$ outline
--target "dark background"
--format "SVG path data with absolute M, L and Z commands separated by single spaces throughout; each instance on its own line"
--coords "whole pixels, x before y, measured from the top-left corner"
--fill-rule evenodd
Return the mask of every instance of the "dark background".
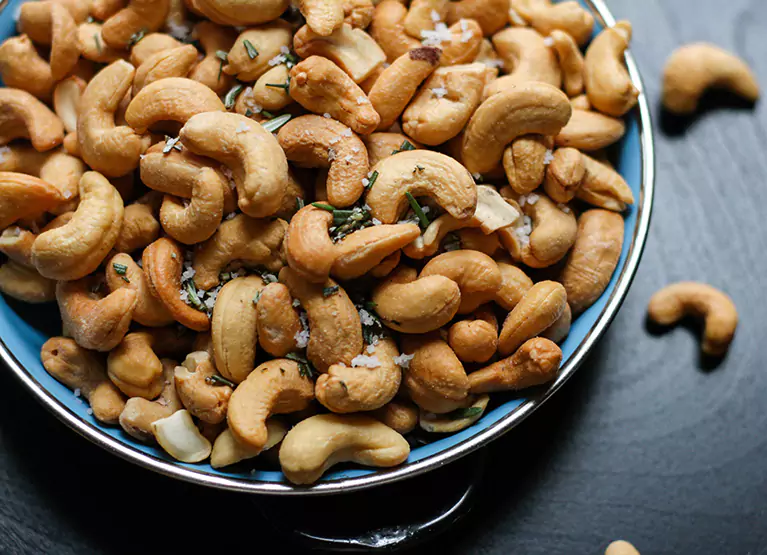
M 668 120 L 658 107 L 663 61 L 678 44 L 701 40 L 713 41 L 744 56 L 767 86 L 767 1 L 761 0 L 607 0 L 616 17 L 631 19 L 635 29 L 633 49 L 644 77 L 656 124 L 657 198 L 648 246 L 631 292 L 611 328 L 575 377 L 541 410 L 490 448 L 484 483 L 470 516 L 420 552 L 491 554 L 598 554 L 615 538 L 631 540 L 643 554 L 767 554 L 767 369 L 761 356 L 765 341 L 767 158 L 767 101 L 751 109 L 720 95 L 710 100 L 700 115 L 689 121 Z M 221 493 L 175 482 L 123 462 L 75 435 L 49 415 L 6 372 L 0 374 L 0 553 L 43 553 L 56 554 L 301 552 L 276 535 L 247 496 Z M 645 322 L 646 301 L 657 288 L 680 279 L 704 280 L 731 293 L 739 309 L 742 323 L 728 357 L 717 368 L 700 362 L 696 331 L 682 327 L 660 336 L 649 332 Z M 401 492 L 386 498 L 392 515 L 417 502 Z M 433 496 L 413 482 L 413 495 Z M 439 489 L 457 487 L 449 476 Z M 340 503 L 328 501 L 325 511 L 335 511 Z

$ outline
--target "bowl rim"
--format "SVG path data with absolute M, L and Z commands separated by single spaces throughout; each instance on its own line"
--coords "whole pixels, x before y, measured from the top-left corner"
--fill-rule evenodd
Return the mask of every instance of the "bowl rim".
M 390 469 L 382 469 L 367 475 L 319 483 L 309 487 L 298 487 L 285 483 L 275 483 L 212 475 L 158 459 L 135 449 L 110 436 L 94 425 L 79 418 L 42 386 L 23 366 L 0 338 L 0 359 L 9 367 L 16 379 L 31 392 L 44 407 L 75 432 L 109 452 L 142 467 L 169 477 L 204 486 L 225 490 L 260 494 L 293 496 L 338 494 L 351 492 L 409 479 L 457 460 L 488 444 L 514 428 L 550 398 L 577 370 L 609 326 L 623 302 L 633 281 L 645 246 L 650 224 L 655 188 L 655 155 L 651 114 L 643 82 L 630 49 L 626 54 L 626 63 L 630 77 L 640 92 L 638 103 L 638 127 L 641 150 L 641 174 L 640 197 L 637 206 L 637 221 L 626 261 L 613 291 L 596 321 L 567 362 L 557 378 L 542 394 L 525 400 L 508 414 L 471 437 L 444 450 L 414 462 Z M 603 0 L 585 0 L 601 25 L 614 26 L 615 20 Z M 0 11 L 12 2 L 6 0 L 0 3 Z

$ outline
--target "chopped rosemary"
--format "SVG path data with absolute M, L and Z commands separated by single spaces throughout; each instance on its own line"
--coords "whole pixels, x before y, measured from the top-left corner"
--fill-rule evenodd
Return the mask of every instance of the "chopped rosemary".
M 401 152 L 415 150 L 415 146 L 407 140 L 405 140 L 402 144 L 399 149 L 393 151 L 392 154 L 393 155 Z
M 430 224 L 429 220 L 421 207 L 411 193 L 408 190 L 405 194 L 413 210 L 419 219 L 420 225 L 422 229 L 426 229 Z
M 245 112 L 245 116 L 247 117 L 251 117 L 253 115 L 253 111 L 249 108 L 247 108 Z
M 370 311 L 374 311 L 377 307 L 377 303 L 376 303 L 372 301 L 365 301 L 363 304 L 366 310 Z
M 103 53 L 103 50 L 100 37 L 99 34 L 94 34 L 93 36 L 95 43 L 97 49 L 100 54 Z
M 247 54 L 251 60 L 255 59 L 259 54 L 259 52 L 258 51 L 250 41 L 246 39 L 246 40 L 243 41 Z
M 292 52 L 288 52 L 290 53 L 285 54 L 286 61 L 289 68 L 290 68 L 294 65 L 299 62 L 299 58 Z
M 370 190 L 376 181 L 380 173 L 376 170 L 375 172 L 374 170 L 370 176 L 369 181 L 366 188 L 368 190 Z
M 328 204 L 319 202 L 315 202 L 311 204 L 313 207 L 325 210 L 330 212 L 334 212 L 336 211 L 335 207 L 332 206 Z
M 296 353 L 288 353 L 285 358 L 297 362 L 298 367 L 300 376 L 305 378 L 310 379 L 314 376 L 314 371 L 311 365 L 306 358 Z
M 289 82 L 285 83 L 276 84 L 270 83 L 266 83 L 265 86 L 275 88 L 279 88 L 283 89 L 287 91 L 289 88 Z
M 205 307 L 198 296 L 196 288 L 192 280 L 191 279 L 184 282 L 184 287 L 188 294 L 188 300 L 190 305 L 198 311 L 205 312 Z
M 278 280 L 277 276 L 265 269 L 261 268 L 253 270 L 262 280 L 266 284 L 276 283 Z
M 208 384 L 215 385 L 225 385 L 231 387 L 232 389 L 236 388 L 236 384 L 229 380 L 221 376 L 217 375 L 213 375 L 205 379 Z
M 234 107 L 237 97 L 243 89 L 245 87 L 241 84 L 237 84 L 230 89 L 225 96 L 224 101 L 225 106 L 227 110 L 231 110 Z
M 180 139 L 179 137 L 173 138 L 166 136 L 166 141 L 165 145 L 162 150 L 163 154 L 167 154 L 171 152 L 171 150 L 175 149 L 182 152 L 182 148 L 180 144 L 178 144 Z
M 462 419 L 467 418 L 471 418 L 482 414 L 484 409 L 480 407 L 470 407 L 466 408 L 457 409 L 447 414 L 446 417 L 452 420 Z
M 132 46 L 135 45 L 139 42 L 146 36 L 147 30 L 146 28 L 142 28 L 131 36 L 128 44 Z
M 275 118 L 276 116 L 272 113 L 266 110 L 262 110 L 260 113 L 265 117 L 271 119 Z
M 92 16 L 88 16 L 86 20 L 87 23 L 95 23 L 98 21 Z
M 259 302 L 261 295 L 261 291 L 260 291 L 256 293 L 252 300 L 252 301 L 255 306 Z
M 228 63 L 228 53 L 224 51 L 220 50 L 216 50 L 215 56 L 225 63 Z
M 272 133 L 276 132 L 278 130 L 289 121 L 293 118 L 291 114 L 283 114 L 272 119 L 262 124 L 263 128 L 268 131 Z M 267 115 L 267 112 L 262 112 L 262 114 Z
M 323 288 L 323 296 L 325 297 L 329 297 L 333 295 L 339 291 L 340 287 L 337 285 Z
M 300 210 L 305 207 L 305 203 L 303 198 L 300 197 L 296 197 L 296 204 L 297 210 Z
M 124 276 L 126 274 L 128 267 L 125 265 L 117 263 L 113 263 L 113 267 L 115 271 L 118 275 Z

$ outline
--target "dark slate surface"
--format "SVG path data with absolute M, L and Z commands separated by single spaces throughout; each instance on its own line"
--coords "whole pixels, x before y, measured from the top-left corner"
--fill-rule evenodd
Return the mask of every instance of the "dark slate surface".
M 644 554 L 767 554 L 767 371 L 760 355 L 765 343 L 767 251 L 764 208 L 767 203 L 767 101 L 754 110 L 717 96 L 692 122 L 663 119 L 657 105 L 663 61 L 675 46 L 694 40 L 712 40 L 745 56 L 767 85 L 767 1 L 758 0 L 608 0 L 617 18 L 629 18 L 635 25 L 634 50 L 654 105 L 658 166 L 657 204 L 649 244 L 636 280 L 621 313 L 584 367 L 551 402 L 489 449 L 486 475 L 471 516 L 418 552 L 490 554 L 597 554 L 614 538 L 631 539 Z M 248 497 L 211 491 L 172 481 L 132 466 L 87 443 L 53 419 L 8 375 L 0 372 L 0 553 L 46 553 L 57 554 L 298 552 L 273 531 Z M 699 361 L 695 330 L 683 328 L 658 336 L 646 327 L 644 313 L 648 298 L 661 285 L 681 279 L 700 279 L 729 290 L 739 307 L 742 323 L 729 355 L 717 368 Z M 414 483 L 411 488 L 369 498 L 370 503 L 337 501 L 311 505 L 311 511 L 335 514 L 351 505 L 357 514 L 378 507 L 391 516 L 461 485 L 458 473 L 449 471 L 438 482 Z M 301 520 L 280 503 L 280 519 L 288 528 Z

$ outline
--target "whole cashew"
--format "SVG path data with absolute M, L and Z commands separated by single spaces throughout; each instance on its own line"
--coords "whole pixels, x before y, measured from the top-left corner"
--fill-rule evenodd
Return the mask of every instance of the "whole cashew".
M 97 63 L 111 63 L 128 57 L 128 51 L 118 48 L 114 48 L 105 43 L 102 37 L 102 24 L 94 22 L 90 23 L 86 22 L 79 25 L 77 31 L 77 44 L 82 58 Z
M 575 148 L 559 148 L 554 152 L 553 157 L 547 169 L 544 184 L 544 189 L 547 195 L 554 201 L 560 203 L 568 203 L 575 197 L 585 177 L 586 169 L 583 155 Z
M 88 16 L 88 7 L 85 1 L 76 0 L 68 1 L 56 0 L 52 1 L 28 2 L 21 5 L 18 14 L 18 22 L 17 26 L 20 33 L 28 35 L 33 41 L 39 44 L 50 45 L 53 39 L 53 11 L 59 7 L 63 7 L 71 17 L 74 23 L 79 24 L 85 21 Z
M 62 79 L 73 70 L 80 56 L 77 40 L 77 25 L 71 13 L 62 3 L 49 1 L 23 6 L 20 13 L 19 24 L 22 32 L 28 34 L 26 28 L 43 40 L 37 41 L 34 36 L 29 35 L 32 40 L 51 46 L 50 53 L 50 69 L 53 80 L 58 81 Z M 30 21 L 23 18 L 26 6 L 28 15 L 31 6 L 35 12 L 48 12 L 36 22 L 34 31 L 29 25 Z
M 463 64 L 468 64 L 474 62 L 479 54 L 482 45 L 483 37 L 481 28 L 476 21 L 463 19 L 448 28 L 451 37 L 449 42 L 440 46 L 442 50 L 441 64 L 444 66 Z
M 596 109 L 608 115 L 619 117 L 623 116 L 637 104 L 639 92 L 632 82 L 624 63 L 624 53 L 628 47 L 632 33 L 632 25 L 627 21 L 619 21 L 614 27 L 603 30 L 592 42 L 586 52 L 584 70 L 586 92 L 591 103 Z
M 442 242 L 449 233 L 466 228 L 475 228 L 480 226 L 480 222 L 475 218 L 471 218 L 467 220 L 458 220 L 448 214 L 443 214 L 431 222 L 429 226 L 424 231 L 420 239 L 404 247 L 403 251 L 409 258 L 418 260 L 432 256 L 437 253 Z
M 622 176 L 607 163 L 595 159 L 582 153 L 582 160 L 585 171 L 584 177 L 576 193 L 577 198 L 598 207 L 622 213 L 630 205 L 634 204 L 633 192 Z
M 493 95 L 481 104 L 468 123 L 463 139 L 461 155 L 465 166 L 471 173 L 484 173 L 493 170 L 501 159 L 506 146 L 520 136 L 530 134 L 555 135 L 566 125 L 570 118 L 572 110 L 565 94 L 549 84 L 531 82 Z
M 547 329 L 561 317 L 567 303 L 567 295 L 565 289 L 561 284 L 551 281 L 543 281 L 534 285 L 523 297 L 505 319 L 499 338 L 499 352 L 504 355 L 508 355 L 517 350 L 522 343 L 538 335 Z
M 104 21 L 124 8 L 127 3 L 126 0 L 91 0 L 90 11 L 91 15 L 95 18 Z
M 449 322 L 458 312 L 461 301 L 461 292 L 457 283 L 446 277 L 439 275 L 434 275 L 416 279 L 416 270 L 403 266 L 387 277 L 385 281 L 378 285 L 372 292 L 372 301 L 377 305 L 376 312 L 387 327 L 405 333 L 424 333 L 438 329 Z
M 193 66 L 197 63 L 198 51 L 193 45 L 186 45 L 180 47 L 159 52 L 151 56 L 137 69 L 133 86 L 133 96 L 135 97 L 143 87 L 161 79 L 176 77 L 186 77 Z
M 160 224 L 155 217 L 153 208 L 149 204 L 135 203 L 125 207 L 123 222 L 120 233 L 114 246 L 115 251 L 122 253 L 130 253 L 143 248 L 155 241 L 160 235 Z
M 291 268 L 303 278 L 313 283 L 324 283 L 328 278 L 333 264 L 338 255 L 337 250 L 328 233 L 328 229 L 333 220 L 332 213 L 310 205 L 300 210 L 291 220 L 285 239 L 285 250 L 287 262 Z
M 307 115 L 293 119 L 279 130 L 278 140 L 288 160 L 300 166 L 329 168 L 326 185 L 327 189 L 327 200 L 330 205 L 340 208 L 350 206 L 358 200 L 364 191 L 363 179 L 367 178 L 369 169 L 368 160 L 368 153 L 364 143 L 346 126 L 334 120 L 314 115 Z
M 462 364 L 446 341 L 442 340 L 437 332 L 423 335 L 404 337 L 402 347 L 403 353 L 414 355 L 404 373 L 404 386 L 411 399 L 421 408 L 427 411 L 439 414 L 447 413 L 464 406 L 468 395 L 469 381 Z
M 331 269 L 331 274 L 340 279 L 345 280 L 361 277 L 375 268 L 387 258 L 415 240 L 420 236 L 420 229 L 416 224 L 406 223 L 391 225 L 380 225 L 354 232 L 343 239 L 336 245 L 336 256 Z
M 414 430 L 418 422 L 419 409 L 413 403 L 395 399 L 381 408 L 371 412 L 370 415 L 402 435 L 408 434 Z
M 640 555 L 637 549 L 633 545 L 626 541 L 622 540 L 618 540 L 610 543 L 605 551 L 605 555 Z
M 181 42 L 169 34 L 161 33 L 149 33 L 136 44 L 132 48 L 130 54 L 130 63 L 138 68 L 151 57 L 160 52 L 176 49 L 183 46 Z M 203 37 L 200 35 L 200 42 L 203 43 Z
M 500 92 L 530 81 L 546 83 L 558 88 L 562 82 L 562 76 L 560 66 L 555 53 L 547 45 L 543 36 L 533 29 L 521 27 L 513 27 L 503 30 L 492 37 L 493 45 L 504 62 L 505 67 L 511 68 L 510 75 L 498 78 L 487 86 L 485 93 L 486 98 Z
M 502 160 L 505 173 L 511 187 L 516 193 L 527 194 L 538 188 L 545 177 L 547 153 L 550 153 L 551 140 L 547 137 L 540 135 L 525 135 L 514 140 L 504 151 Z
M 227 56 L 227 64 L 223 66 L 223 72 L 234 77 L 243 82 L 251 82 L 256 80 L 268 71 L 273 65 L 272 60 L 281 54 L 283 49 L 291 47 L 292 29 L 290 24 L 281 19 L 253 28 L 244 30 L 232 46 Z M 258 55 L 252 59 L 245 45 L 246 40 L 258 51 Z
M 409 443 L 399 434 L 387 426 L 372 418 L 360 415 L 342 415 L 327 414 L 313 416 L 301 422 L 289 431 L 282 444 L 279 455 L 282 471 L 288 480 L 297 484 L 310 484 L 318 480 L 329 468 L 338 463 L 348 461 L 375 467 L 391 467 L 400 464 L 406 460 L 410 451 Z
M 58 214 L 73 208 L 78 194 L 78 184 L 86 168 L 83 162 L 77 158 L 67 154 L 60 149 L 41 153 L 28 145 L 15 145 L 7 146 L 8 150 L 0 163 L 0 171 L 9 172 L 18 172 L 37 177 L 57 188 L 60 192 L 62 198 L 68 201 L 63 205 L 49 209 Z
M 224 25 L 256 25 L 273 21 L 286 11 L 290 4 L 290 0 L 194 0 L 195 7 L 206 17 L 217 23 Z
M 481 363 L 486 362 L 496 353 L 498 345 L 498 323 L 493 311 L 487 307 L 481 307 L 474 312 L 471 319 L 459 321 L 451 326 L 448 333 L 448 343 L 460 360 L 466 363 L 477 362 Z
M 577 1 L 568 1 L 552 4 L 551 0 L 511 0 L 511 7 L 534 28 L 545 36 L 556 30 L 561 30 L 570 34 L 580 46 L 584 44 L 591 38 L 594 25 L 594 19 L 590 12 L 583 8 Z
M 373 167 L 382 160 L 391 156 L 407 141 L 411 143 L 416 149 L 422 149 L 422 145 L 402 133 L 384 132 L 378 132 L 365 136 L 361 137 L 367 148 L 370 167 Z
M 585 211 L 578 219 L 578 231 L 576 241 L 561 273 L 560 280 L 567 292 L 567 299 L 574 315 L 578 315 L 592 305 L 603 293 L 610 281 L 619 261 L 624 239 L 624 222 L 620 214 L 599 209 Z
M 397 0 L 385 0 L 377 4 L 370 27 L 370 34 L 385 53 L 387 60 L 391 62 L 411 50 L 421 46 L 420 41 L 413 38 L 405 31 L 404 21 L 408 11 L 407 7 Z
M 52 185 L 38 178 L 20 173 L 12 172 L 0 172 L 0 229 L 4 229 L 21 219 L 38 216 L 60 205 L 64 200 L 60 191 Z
M 165 377 L 163 373 L 163 364 L 153 349 L 154 339 L 150 334 L 143 332 L 125 334 L 121 342 L 109 353 L 107 364 L 109 379 L 124 393 L 130 397 L 141 397 L 151 401 L 159 396 L 165 386 Z
M 51 279 L 66 280 L 73 280 L 81 278 L 93 272 L 101 263 L 114 245 L 119 235 L 123 220 L 124 209 L 122 200 L 118 192 L 103 176 L 96 172 L 86 172 L 80 180 L 80 204 L 69 222 L 61 227 L 47 231 L 38 236 L 33 246 L 32 255 L 35 266 L 42 275 Z
M 554 322 L 551 326 L 541 333 L 541 337 L 548 339 L 555 343 L 561 343 L 569 334 L 572 322 L 572 311 L 568 303 L 564 311 L 558 320 Z
M 331 61 L 320 56 L 311 56 L 294 67 L 290 72 L 290 95 L 300 104 L 307 109 L 316 113 L 327 114 L 361 134 L 370 134 L 379 126 L 380 118 L 364 93 L 344 71 Z
M 177 366 L 174 371 L 176 390 L 183 405 L 192 415 L 209 424 L 218 424 L 225 421 L 228 405 L 233 389 L 227 385 L 212 382 L 212 378 L 218 374 L 207 352 L 193 352 L 188 355 L 181 366 Z
M 707 89 L 714 88 L 729 90 L 751 102 L 756 102 L 760 95 L 760 88 L 754 73 L 743 59 L 714 45 L 705 43 L 694 43 L 679 48 L 669 57 L 664 70 L 663 104 L 666 109 L 674 113 L 684 115 L 693 113 L 697 108 L 700 99 Z
M 207 86 L 220 95 L 226 93 L 232 86 L 233 78 L 222 71 L 222 60 L 215 54 L 220 51 L 225 52 L 230 52 L 237 38 L 236 32 L 229 27 L 220 26 L 208 21 L 201 21 L 195 25 L 195 33 L 205 53 L 205 57 L 190 71 L 188 77 Z M 146 37 L 142 42 L 147 41 Z
M 471 397 L 466 404 L 465 410 L 471 411 L 463 415 L 458 414 L 440 415 L 421 410 L 419 416 L 419 424 L 422 429 L 431 433 L 454 433 L 466 429 L 478 421 L 483 415 L 490 400 L 489 395 L 482 395 L 477 397 Z
M 231 432 L 236 440 L 255 449 L 263 449 L 268 439 L 267 419 L 272 415 L 289 413 L 304 410 L 314 398 L 314 384 L 309 378 L 302 375 L 296 362 L 288 359 L 275 359 L 258 366 L 235 390 L 230 397 L 227 419 Z
M 225 467 L 247 459 L 251 459 L 279 444 L 284 438 L 288 431 L 288 426 L 277 419 L 273 418 L 266 421 L 267 431 L 267 441 L 262 449 L 255 449 L 248 445 L 239 442 L 228 428 L 226 429 L 216 438 L 211 455 L 211 466 L 216 469 Z
M 326 297 L 324 293 L 325 287 L 336 287 L 336 282 L 329 280 L 323 284 L 308 283 L 290 267 L 284 267 L 279 274 L 280 282 L 286 285 L 294 298 L 299 300 L 307 314 L 310 333 L 307 349 L 307 357 L 320 372 L 325 372 L 332 364 L 342 364 L 351 365 L 352 360 L 363 351 L 362 329 L 359 314 L 343 288 L 339 288 L 334 294 Z
M 37 235 L 27 230 L 14 225 L 3 230 L 0 234 L 0 252 L 6 255 L 9 259 L 17 264 L 34 270 L 34 266 L 31 256 L 31 248 Z
M 458 312 L 460 314 L 468 314 L 477 309 L 480 304 L 492 300 L 502 284 L 502 276 L 495 261 L 487 255 L 477 251 L 460 250 L 444 253 L 430 260 L 422 270 L 420 274 L 420 279 L 431 276 L 444 276 L 456 283 L 461 291 L 461 301 Z
M 120 343 L 128 330 L 137 301 L 137 295 L 135 291 L 127 289 L 121 289 L 102 297 L 100 293 L 93 291 L 100 283 L 96 276 L 75 281 L 67 282 L 61 281 L 57 283 L 56 294 L 64 329 L 83 348 L 106 352 L 111 350 Z
M 275 85 L 290 83 L 290 69 L 287 64 L 280 64 L 273 67 L 260 76 L 252 87 L 247 87 L 237 99 L 234 110 L 245 115 L 248 110 L 262 115 L 263 111 L 280 111 L 296 101 L 290 96 L 290 91 Z M 241 113 L 238 108 L 245 107 Z M 261 112 L 257 111 L 260 106 Z
M 193 116 L 184 126 L 179 135 L 184 146 L 196 154 L 213 158 L 231 168 L 237 188 L 239 206 L 244 213 L 255 218 L 271 216 L 280 208 L 288 184 L 288 165 L 284 152 L 273 135 L 248 118 L 237 114 L 218 112 L 208 112 Z
M 116 424 L 125 404 L 124 398 L 114 385 L 107 378 L 103 363 L 96 355 L 77 345 L 73 340 L 62 337 L 55 337 L 48 340 L 42 347 L 41 356 L 42 363 L 47 372 L 56 379 L 68 387 L 77 391 L 87 399 L 97 420 L 105 424 Z
M 422 38 L 422 31 L 433 31 L 435 27 L 435 19 L 440 22 L 445 20 L 448 12 L 449 0 L 412 0 L 408 11 L 403 23 L 407 33 L 413 37 L 418 39 Z
M 539 337 L 528 340 L 516 350 L 513 355 L 472 373 L 468 376 L 471 394 L 479 394 L 500 391 L 516 391 L 544 384 L 551 381 L 557 376 L 562 358 L 562 351 L 556 344 L 547 339 Z
M 498 234 L 494 232 L 487 235 L 479 228 L 464 228 L 456 232 L 462 248 L 468 250 L 478 251 L 493 257 L 502 247 Z
M 197 287 L 207 290 L 219 284 L 219 274 L 230 262 L 237 261 L 256 266 L 263 265 L 270 271 L 276 272 L 284 265 L 281 256 L 282 246 L 288 224 L 284 220 L 276 219 L 274 221 L 253 219 L 241 213 L 234 218 L 223 222 L 214 236 L 199 247 L 195 253 L 193 266 L 196 272 L 194 279 Z
M 345 16 L 343 2 L 340 0 L 298 0 L 297 4 L 300 11 L 306 20 L 308 27 L 315 33 L 321 36 L 329 36 L 343 24 Z
M 10 88 L 0 88 L 0 105 L 3 109 L 0 113 L 0 144 L 5 145 L 17 138 L 29 139 L 35 149 L 41 152 L 49 150 L 61 144 L 64 136 L 64 129 L 61 120 L 46 106 L 29 93 L 22 90 Z
M 156 31 L 162 27 L 168 14 L 170 6 L 170 0 L 129 0 L 128 5 L 107 19 L 102 27 L 102 37 L 109 46 L 116 48 L 125 48 L 130 45 L 132 36 L 141 31 L 150 32 Z
M 55 83 L 50 65 L 40 56 L 29 38 L 25 35 L 8 38 L 0 46 L 0 77 L 7 86 L 17 88 L 30 93 L 36 97 L 45 100 L 49 98 Z
M 499 14 L 506 14 L 509 10 L 509 0 L 460 0 L 448 2 L 447 24 L 452 24 L 462 19 L 470 19 L 476 21 L 480 26 L 485 36 L 489 36 L 494 34 L 505 26 L 508 22 L 505 17 L 500 17 Z
M 50 302 L 55 300 L 56 282 L 43 277 L 33 268 L 28 267 L 11 260 L 0 266 L 0 292 L 21 301 L 34 304 Z
M 678 282 L 662 289 L 653 295 L 648 306 L 648 315 L 653 322 L 666 326 L 675 324 L 685 316 L 690 315 L 704 319 L 705 326 L 703 334 L 702 350 L 706 355 L 715 356 L 724 355 L 733 339 L 738 323 L 738 314 L 735 305 L 730 297 L 721 291 L 707 284 L 692 282 Z
M 574 214 L 569 208 L 558 206 L 542 194 L 535 203 L 527 202 L 524 208 L 526 215 L 531 219 L 532 231 L 526 241 L 522 242 L 517 239 L 518 249 L 514 249 L 514 240 L 509 240 L 509 235 L 501 233 L 501 239 L 513 257 L 521 260 L 531 268 L 543 268 L 551 266 L 563 259 L 576 241 L 577 231 L 577 222 Z
M 204 168 L 193 182 L 192 198 L 188 206 L 171 196 L 165 196 L 160 213 L 160 219 L 163 228 L 171 237 L 184 244 L 193 245 L 204 241 L 213 236 L 222 220 L 224 204 L 224 189 L 227 185 L 221 178 L 220 174 L 211 168 Z
M 87 83 L 79 77 L 75 76 L 71 76 L 57 83 L 54 90 L 53 101 L 55 112 L 61 120 L 65 129 L 69 133 L 76 132 L 77 126 L 77 120 L 79 116 L 79 105 L 82 95 L 85 90 Z
M 296 337 L 303 329 L 298 315 L 292 305 L 293 299 L 288 288 L 283 283 L 271 283 L 261 291 L 256 305 L 257 315 L 257 331 L 259 344 L 266 352 L 276 357 L 283 357 L 293 351 L 297 350 L 297 344 Z
M 593 151 L 605 148 L 619 141 L 625 135 L 625 124 L 623 120 L 604 115 L 597 112 L 578 110 L 573 110 L 571 119 L 555 138 L 556 146 L 565 147 L 572 147 L 584 151 Z
M 345 17 L 345 22 L 355 28 L 366 29 L 371 23 L 375 8 L 373 0 L 344 0 L 343 5 Z
M 177 411 L 183 409 L 181 402 L 176 391 L 174 376 L 175 362 L 167 359 L 162 359 L 164 386 L 160 395 L 156 400 L 150 401 L 141 397 L 134 397 L 128 400 L 119 418 L 119 424 L 126 433 L 142 442 L 149 442 L 154 440 L 151 423 L 170 416 Z
M 383 160 L 374 166 L 373 171 L 378 173 L 378 177 L 368 192 L 366 198 L 372 216 L 387 224 L 395 223 L 405 211 L 408 204 L 406 193 L 410 192 L 414 197 L 425 196 L 433 198 L 440 207 L 457 219 L 469 219 L 474 213 L 477 203 L 477 193 L 474 181 L 468 170 L 455 160 L 443 154 L 431 151 L 404 151 Z
M 115 114 L 122 99 L 130 89 L 135 72 L 134 68 L 127 62 L 121 60 L 115 62 L 100 72 L 91 80 L 81 98 L 77 132 L 78 140 L 83 159 L 90 167 L 108 177 L 117 177 L 125 175 L 138 167 L 140 157 L 149 145 L 149 137 L 136 133 L 131 127 L 115 125 Z
M 549 35 L 549 39 L 553 42 L 552 47 L 557 54 L 562 72 L 564 84 L 564 89 L 568 96 L 574 97 L 584 92 L 584 79 L 583 75 L 584 65 L 584 59 L 582 54 L 578 45 L 571 35 L 564 31 L 558 30 L 554 30 Z
M 167 310 L 159 298 L 155 297 L 150 288 L 144 270 L 127 254 L 118 254 L 111 258 L 106 267 L 106 280 L 110 291 L 114 292 L 121 289 L 129 289 L 135 291 L 137 300 L 132 319 L 144 326 L 155 327 L 167 326 L 175 321 L 173 317 Z

